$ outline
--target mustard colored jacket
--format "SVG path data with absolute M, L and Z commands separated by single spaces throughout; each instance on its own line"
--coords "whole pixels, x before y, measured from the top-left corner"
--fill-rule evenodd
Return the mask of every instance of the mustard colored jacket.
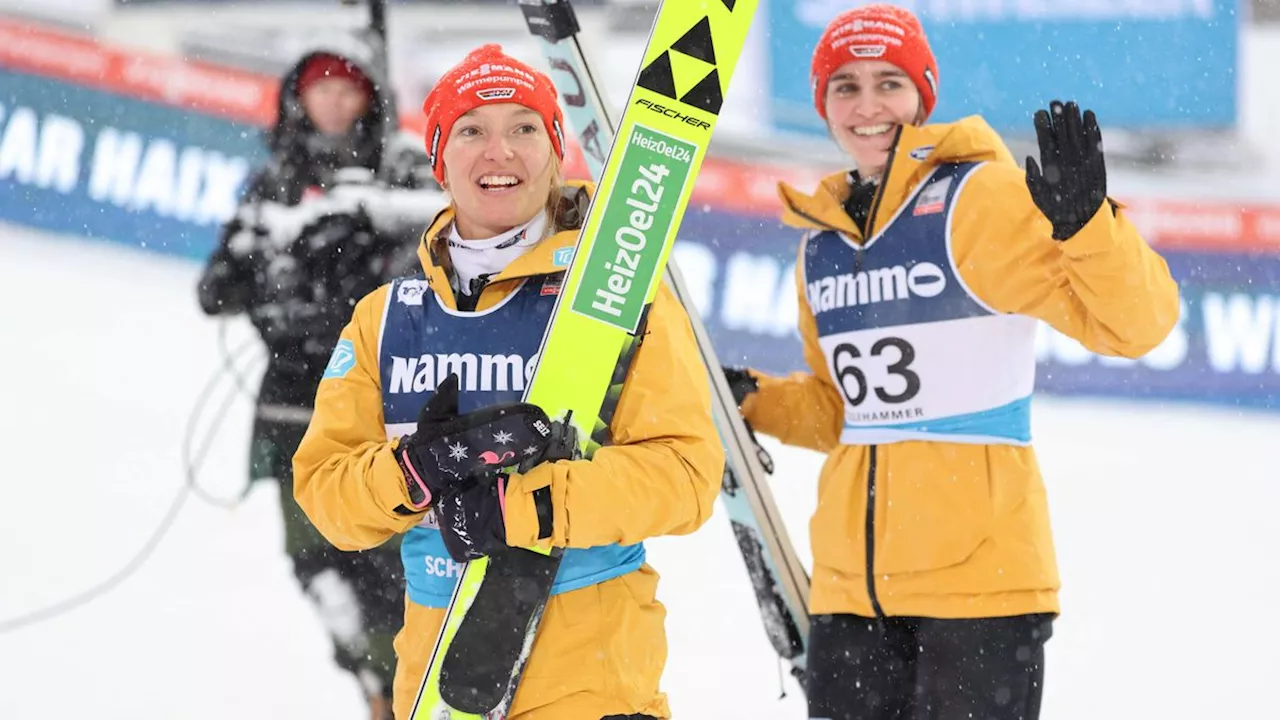
M 913 441 L 874 446 L 842 445 L 839 440 L 845 416 L 842 396 L 828 371 L 803 283 L 803 256 L 797 266 L 800 333 L 810 372 L 775 378 L 753 371 L 761 387 L 744 402 L 743 411 L 754 428 L 790 444 L 829 453 L 819 479 L 818 505 L 810 526 L 814 563 L 811 612 L 873 615 L 873 593 L 883 615 L 969 618 L 1058 611 L 1059 582 L 1044 485 L 1033 447 Z M 960 277 L 975 296 L 997 311 L 1036 317 L 1100 354 L 1135 358 L 1161 343 L 1180 315 L 1178 291 L 1165 262 L 1145 243 L 1118 205 L 1105 204 L 1077 235 L 1061 243 L 1051 239 L 1051 225 L 1032 201 L 1021 170 L 997 134 L 981 118 L 969 117 L 955 123 L 903 128 L 870 220 L 871 233 L 885 226 L 933 168 L 941 164 L 986 161 L 969 178 L 952 208 L 952 250 Z M 837 231 L 859 245 L 864 236 L 841 207 L 849 192 L 846 174 L 829 176 L 811 197 L 781 184 L 785 223 L 812 231 Z

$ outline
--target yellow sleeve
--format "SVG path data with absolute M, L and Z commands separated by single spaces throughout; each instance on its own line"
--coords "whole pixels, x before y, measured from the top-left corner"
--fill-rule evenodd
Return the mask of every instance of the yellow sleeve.
M 759 383 L 759 390 L 745 398 L 742 409 L 743 415 L 755 430 L 774 437 L 786 444 L 826 452 L 837 446 L 843 423 L 844 404 L 841 395 L 830 374 L 825 357 L 819 344 L 816 320 L 806 299 L 803 269 L 804 253 L 802 242 L 799 260 L 796 265 L 796 282 L 799 309 L 798 328 L 802 340 L 804 356 L 811 372 L 797 372 L 785 377 L 774 377 L 755 370 L 750 371 Z
M 990 164 L 979 169 L 963 190 L 953 214 L 952 249 L 960 276 L 976 296 L 998 311 L 1031 316 L 1041 320 L 1095 352 L 1111 356 L 1140 357 L 1161 343 L 1174 327 L 1179 315 L 1178 289 L 1163 258 L 1150 248 L 1118 206 L 1114 211 L 1109 199 L 1079 233 L 1063 242 L 1052 240 L 1052 226 L 1031 199 L 1023 171 L 1015 166 Z
M 354 353 L 354 364 L 342 371 L 342 364 L 335 359 L 318 387 L 313 416 L 293 460 L 295 500 L 324 537 L 341 550 L 361 550 L 376 547 L 395 535 L 405 532 L 422 518 L 422 514 L 406 516 L 395 513 L 396 506 L 410 506 L 406 484 L 386 437 L 377 353 L 379 328 L 389 286 L 384 286 L 362 299 L 355 308 L 352 320 L 342 331 L 340 343 L 350 343 Z
M 636 354 L 611 424 L 613 444 L 599 449 L 591 459 L 542 464 L 525 474 L 511 476 L 505 494 L 507 542 L 517 547 L 537 544 L 538 527 L 533 492 L 550 486 L 554 513 L 552 546 L 583 548 L 613 544 L 633 544 L 650 537 L 692 533 L 711 516 L 723 476 L 724 454 L 712 417 L 708 380 L 685 312 L 664 281 L 651 308 L 646 332 Z

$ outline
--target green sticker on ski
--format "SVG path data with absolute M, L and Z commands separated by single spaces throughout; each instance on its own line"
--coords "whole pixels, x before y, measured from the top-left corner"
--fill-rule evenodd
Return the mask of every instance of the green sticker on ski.
M 616 179 L 616 191 L 609 196 L 599 226 L 589 231 L 596 239 L 586 260 L 580 288 L 571 308 L 576 312 L 634 334 L 652 286 L 659 276 L 659 264 L 669 236 L 676 231 L 673 221 L 691 172 L 697 146 L 636 123 L 627 142 Z

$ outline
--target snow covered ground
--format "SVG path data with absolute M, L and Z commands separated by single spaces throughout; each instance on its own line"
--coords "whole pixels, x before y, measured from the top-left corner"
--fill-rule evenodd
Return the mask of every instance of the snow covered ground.
M 110 245 L 58 238 L 0 224 L 0 306 L 4 309 L 0 405 L 0 698 L 3 720 L 285 718 L 349 720 L 363 717 L 356 685 L 332 666 L 326 639 L 312 609 L 295 586 L 283 553 L 276 488 L 259 485 L 233 512 L 189 498 L 148 562 L 113 591 L 51 620 L 4 632 L 7 621 L 102 583 L 133 557 L 158 527 L 184 483 L 182 447 L 186 423 L 203 386 L 220 365 L 216 324 L 201 317 L 195 303 L 196 265 Z M 1273 610 L 1280 587 L 1279 458 L 1274 451 L 1280 417 L 1194 407 L 1040 398 L 1034 418 L 1042 464 L 1048 479 L 1064 584 L 1064 614 L 1049 647 L 1045 720 L 1135 718 L 1275 717 L 1266 691 L 1280 674 L 1280 633 Z M 672 652 L 664 682 L 677 718 L 804 718 L 803 697 L 789 680 L 782 685 L 722 512 L 699 533 L 651 542 L 651 561 L 665 577 L 659 595 L 668 606 Z M 818 456 L 769 445 L 782 469 L 773 483 L 801 554 L 808 559 L 807 518 L 814 501 Z M 205 488 L 221 497 L 233 497 L 243 484 L 250 405 L 236 398 L 200 477 Z M 249 337 L 244 325 L 232 325 L 233 338 Z

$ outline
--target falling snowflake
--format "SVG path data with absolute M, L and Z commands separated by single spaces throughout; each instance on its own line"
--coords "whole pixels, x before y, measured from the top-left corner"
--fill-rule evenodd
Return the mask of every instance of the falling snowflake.
M 453 460 L 458 461 L 465 459 L 468 457 L 466 446 L 459 442 L 449 447 L 449 455 Z
M 512 433 L 504 430 L 500 430 L 493 435 L 494 442 L 503 445 L 507 444 L 513 441 L 514 437 Z

